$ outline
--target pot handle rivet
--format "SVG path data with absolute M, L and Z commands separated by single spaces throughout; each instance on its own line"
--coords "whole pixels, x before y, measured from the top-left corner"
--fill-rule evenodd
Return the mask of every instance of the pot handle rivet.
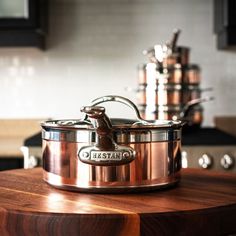
M 129 158 L 130 157 L 130 153 L 128 152 L 124 152 L 123 155 L 124 158 Z
M 83 152 L 83 156 L 82 154 L 83 158 L 84 159 L 86 160 L 89 159 L 89 153 L 87 152 Z

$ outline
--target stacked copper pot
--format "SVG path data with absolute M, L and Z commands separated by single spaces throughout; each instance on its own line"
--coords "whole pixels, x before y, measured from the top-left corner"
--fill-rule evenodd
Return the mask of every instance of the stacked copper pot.
M 156 45 L 151 49 L 144 51 L 144 54 L 148 56 L 149 62 L 138 67 L 138 84 L 137 97 L 140 111 L 144 119 L 158 119 L 162 120 L 167 119 L 179 119 L 186 120 L 189 126 L 198 126 L 202 123 L 203 117 L 203 109 L 200 103 L 206 99 L 201 98 L 202 91 L 200 88 L 201 77 L 200 73 L 200 69 L 198 65 L 189 63 L 189 56 L 190 48 L 186 47 L 178 46 L 176 44 L 180 31 L 175 29 L 172 39 L 169 43 L 162 45 Z

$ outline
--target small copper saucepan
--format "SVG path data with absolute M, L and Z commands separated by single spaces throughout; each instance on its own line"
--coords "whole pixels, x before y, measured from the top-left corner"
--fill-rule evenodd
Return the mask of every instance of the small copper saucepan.
M 157 121 L 148 121 L 142 119 L 136 106 L 129 100 L 123 97 L 117 96 L 104 96 L 93 101 L 91 106 L 82 107 L 81 111 L 86 114 L 86 118 L 79 120 L 52 120 L 42 123 L 42 131 L 43 145 L 42 149 L 43 155 L 44 180 L 53 186 L 64 189 L 86 192 L 101 192 L 105 193 L 112 192 L 142 191 L 161 188 L 174 185 L 180 180 L 181 158 L 181 137 L 182 121 Z M 132 108 L 136 115 L 136 120 L 124 119 L 109 119 L 105 113 L 105 108 L 97 105 L 105 102 L 119 102 Z

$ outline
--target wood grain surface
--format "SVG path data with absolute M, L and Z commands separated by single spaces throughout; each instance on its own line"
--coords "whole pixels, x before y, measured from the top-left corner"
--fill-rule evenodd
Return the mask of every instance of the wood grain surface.
M 34 168 L 36 169 L 4 171 L 0 173 L 0 235 L 54 235 L 86 235 L 84 236 L 96 235 L 112 236 L 161 235 L 232 235 L 236 234 L 236 175 L 211 171 L 192 169 L 186 169 L 182 170 L 182 179 L 177 187 L 145 193 L 127 194 L 89 194 L 72 192 L 55 189 L 47 184 L 42 180 L 42 168 Z

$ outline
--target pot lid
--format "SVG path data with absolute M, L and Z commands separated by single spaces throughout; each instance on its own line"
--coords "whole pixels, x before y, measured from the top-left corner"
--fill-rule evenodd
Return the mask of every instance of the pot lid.
M 86 120 L 78 119 L 63 119 L 59 120 L 49 120 L 41 123 L 41 126 L 44 128 L 66 128 L 70 129 L 72 128 L 81 129 L 85 129 L 92 128 L 92 123 Z
M 121 128 L 130 129 L 146 129 L 146 128 L 150 129 L 169 128 L 174 127 L 178 127 L 182 126 L 182 122 L 180 121 L 168 120 L 141 120 L 129 119 L 115 118 L 111 118 L 110 120 L 113 129 L 123 129 Z M 43 128 L 48 129 L 46 128 L 65 129 L 93 129 L 95 128 L 92 121 L 87 119 L 88 120 L 80 119 L 64 119 L 60 120 L 50 120 L 46 121 L 41 124 Z
M 119 96 L 109 95 L 99 98 L 98 98 L 93 101 L 91 106 L 86 106 L 81 108 L 81 112 L 85 113 L 85 119 L 63 120 L 55 120 L 47 121 L 41 124 L 43 128 L 48 129 L 52 128 L 59 129 L 95 129 L 104 130 L 105 133 L 107 130 L 124 128 L 129 129 L 154 129 L 179 127 L 183 126 L 181 121 L 167 120 L 143 120 L 140 115 L 139 111 L 135 104 L 126 98 Z M 97 105 L 105 102 L 119 102 L 128 106 L 132 108 L 136 115 L 136 119 L 133 120 L 129 119 L 109 119 L 105 113 L 105 108 Z

